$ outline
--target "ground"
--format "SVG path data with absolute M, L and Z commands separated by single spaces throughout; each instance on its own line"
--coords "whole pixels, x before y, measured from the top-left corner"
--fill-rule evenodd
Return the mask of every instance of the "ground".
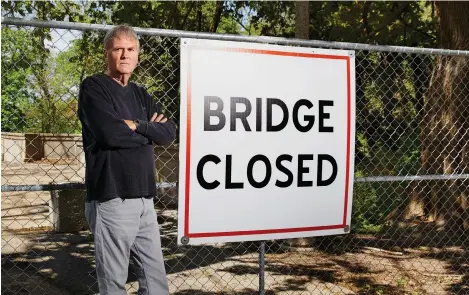
M 469 294 L 469 256 L 465 237 L 434 233 L 422 223 L 405 232 L 388 232 L 378 235 L 350 235 L 299 240 L 266 241 L 265 294 L 410 294 Z M 94 250 L 91 233 L 87 230 L 72 233 L 57 233 L 52 231 L 49 215 L 50 192 L 2 192 L 2 294 L 97 294 L 97 287 L 94 270 Z M 208 295 L 221 294 L 259 294 L 259 242 L 218 244 L 214 245 L 177 247 L 176 243 L 177 209 L 164 203 L 156 203 L 171 294 L 181 295 L 196 294 Z M 2 166 L 2 184 L 31 184 L 68 181 L 81 181 L 83 176 L 77 167 L 65 165 L 27 164 L 23 166 Z M 130 274 L 128 288 L 130 294 L 136 294 L 137 283 L 134 276 Z

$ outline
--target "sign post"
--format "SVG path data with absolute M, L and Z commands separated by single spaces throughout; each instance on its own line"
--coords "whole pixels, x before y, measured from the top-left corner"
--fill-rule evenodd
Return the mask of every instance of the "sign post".
M 178 243 L 183 244 L 263 240 L 344 234 L 350 230 L 354 165 L 355 113 L 355 63 L 353 51 L 292 47 L 236 42 L 192 39 L 181 39 L 180 163 L 179 178 Z

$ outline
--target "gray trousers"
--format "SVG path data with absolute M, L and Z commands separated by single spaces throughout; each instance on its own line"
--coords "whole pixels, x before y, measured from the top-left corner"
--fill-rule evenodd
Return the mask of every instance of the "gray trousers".
M 128 270 L 130 258 L 136 267 L 135 271 L 139 282 L 138 294 L 153 295 L 167 295 L 169 292 L 161 246 L 159 229 L 152 199 L 145 198 L 125 199 L 118 198 L 103 202 L 93 201 L 85 203 L 85 216 L 94 236 L 96 266 L 96 270 L 100 295 L 127 295 L 125 286 L 128 275 Z

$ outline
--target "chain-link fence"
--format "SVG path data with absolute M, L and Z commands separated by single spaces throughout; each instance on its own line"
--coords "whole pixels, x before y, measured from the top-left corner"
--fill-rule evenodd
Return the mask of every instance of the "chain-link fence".
M 159 197 L 155 205 L 161 230 L 163 248 L 171 294 L 469 294 L 469 65 L 469 52 L 294 40 L 278 38 L 235 36 L 149 29 L 138 29 L 141 47 L 140 63 L 132 79 L 146 86 L 151 94 L 158 99 L 168 116 L 179 123 L 179 37 L 193 37 L 356 50 L 356 131 L 355 179 L 351 234 L 347 235 L 261 242 L 228 243 L 205 246 L 176 246 L 177 207 L 178 139 L 169 147 L 155 149 Z M 78 86 L 85 77 L 104 70 L 103 35 L 109 26 L 56 22 L 28 21 L 4 18 L 2 26 L 2 260 L 2 294 L 97 294 L 92 237 L 84 220 L 84 162 L 80 125 L 76 115 Z M 135 294 L 138 287 L 135 276 L 129 271 L 128 289 Z

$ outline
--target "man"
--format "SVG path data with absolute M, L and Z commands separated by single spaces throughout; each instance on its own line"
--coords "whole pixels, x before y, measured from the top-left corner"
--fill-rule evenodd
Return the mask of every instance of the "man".
M 104 40 L 105 53 L 107 60 L 107 71 L 103 74 L 97 74 L 86 78 L 82 83 L 80 89 L 78 115 L 82 124 L 82 131 L 86 161 L 86 173 L 87 201 L 85 205 L 85 216 L 94 236 L 96 269 L 100 295 L 114 295 L 127 294 L 125 288 L 128 272 L 129 258 L 135 263 L 139 286 L 138 294 L 164 295 L 169 293 L 161 246 L 159 229 L 154 208 L 153 199 L 156 193 L 154 151 L 153 144 L 163 145 L 171 143 L 175 138 L 176 131 L 175 124 L 163 116 L 160 109 L 145 89 L 128 80 L 138 63 L 139 41 L 135 32 L 130 26 L 122 25 L 114 28 L 107 33 Z

